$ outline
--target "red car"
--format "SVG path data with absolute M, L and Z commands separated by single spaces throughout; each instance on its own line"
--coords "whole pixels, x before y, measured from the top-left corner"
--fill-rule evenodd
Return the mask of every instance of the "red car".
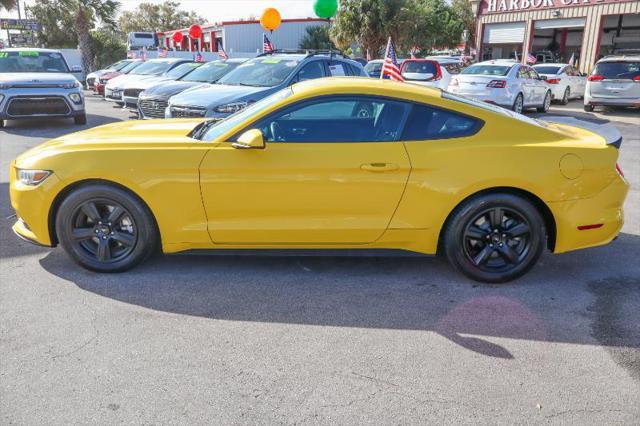
M 115 71 L 107 73 L 99 77 L 95 82 L 93 87 L 95 92 L 100 95 L 104 95 L 105 87 L 109 80 L 123 74 L 127 74 L 134 69 L 144 62 L 141 60 L 135 60 L 123 68 L 119 71 Z

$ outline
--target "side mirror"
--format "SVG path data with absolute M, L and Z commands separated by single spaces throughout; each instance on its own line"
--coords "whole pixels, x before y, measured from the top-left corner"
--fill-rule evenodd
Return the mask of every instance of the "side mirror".
M 263 135 L 261 131 L 257 129 L 250 129 L 238 137 L 237 141 L 232 144 L 233 147 L 237 149 L 264 149 L 265 145 Z
M 82 69 L 81 66 L 77 65 L 75 65 L 71 67 L 71 72 L 74 73 L 82 73 Z

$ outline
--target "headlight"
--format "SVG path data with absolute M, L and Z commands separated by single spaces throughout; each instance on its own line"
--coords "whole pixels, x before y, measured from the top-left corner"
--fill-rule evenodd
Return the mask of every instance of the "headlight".
M 47 170 L 36 170 L 18 169 L 18 179 L 22 184 L 31 186 L 35 186 L 39 184 L 52 174 L 52 172 Z
M 234 113 L 246 107 L 249 104 L 245 101 L 241 101 L 243 102 L 237 102 L 221 105 L 214 108 L 214 111 L 220 113 Z
M 81 95 L 77 93 L 73 93 L 69 95 L 69 96 L 74 103 L 80 104 L 82 100 Z
M 80 86 L 80 83 L 77 81 L 73 83 L 66 83 L 61 85 L 61 87 L 67 89 L 71 89 L 76 88 Z

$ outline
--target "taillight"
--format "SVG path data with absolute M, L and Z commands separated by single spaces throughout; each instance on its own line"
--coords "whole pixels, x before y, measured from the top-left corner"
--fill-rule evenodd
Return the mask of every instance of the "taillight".
M 493 80 L 489 82 L 486 87 L 491 88 L 505 88 L 506 86 L 506 80 Z
M 636 81 L 640 81 L 640 75 L 638 75 L 634 77 L 633 80 Z
M 593 75 L 588 77 L 588 81 L 600 81 L 604 80 L 604 76 L 600 75 Z
M 560 78 L 555 78 L 553 79 L 547 79 L 546 82 L 550 84 L 559 84 L 561 80 Z
M 625 177 L 623 172 L 621 168 L 617 162 L 616 165 L 616 170 L 619 174 L 620 176 L 624 178 Z
M 442 77 L 442 72 L 440 64 L 437 62 L 435 62 L 436 70 L 436 74 L 434 78 L 431 80 L 440 80 Z

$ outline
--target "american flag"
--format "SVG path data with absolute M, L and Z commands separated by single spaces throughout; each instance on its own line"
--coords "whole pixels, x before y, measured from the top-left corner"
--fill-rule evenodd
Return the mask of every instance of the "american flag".
M 158 58 L 163 58 L 167 57 L 168 53 L 168 50 L 162 47 L 158 48 Z
M 266 34 L 263 34 L 263 53 L 269 53 L 274 51 L 276 49 L 275 48 L 271 41 L 267 38 Z
M 205 62 L 202 53 L 198 50 L 195 55 L 194 60 L 197 63 Z
M 526 60 L 527 64 L 532 64 L 530 65 L 536 64 L 537 60 L 536 57 L 529 52 L 527 54 L 527 58 Z
M 224 49 L 221 41 L 218 41 L 218 54 L 221 59 L 225 60 L 229 59 L 229 57 Z
M 401 74 L 399 65 L 397 61 L 395 47 L 390 36 L 386 50 L 386 55 L 384 59 L 384 63 L 381 72 L 381 79 L 387 74 L 393 81 L 405 81 Z

